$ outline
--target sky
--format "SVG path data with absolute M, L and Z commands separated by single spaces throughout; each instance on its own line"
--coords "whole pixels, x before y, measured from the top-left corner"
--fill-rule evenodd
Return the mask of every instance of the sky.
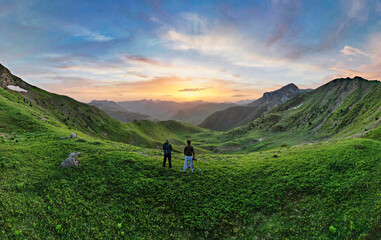
M 272 0 L 252 1 L 162 0 L 106 0 L 0 0 L 0 62 L 15 74 L 31 84 L 52 92 L 69 96 L 84 103 L 93 100 L 111 100 L 118 101 L 148 99 L 183 101 L 201 100 L 219 102 L 233 102 L 244 99 L 257 99 L 265 92 L 275 90 L 291 82 L 302 88 L 315 88 L 335 78 L 361 76 L 368 79 L 381 79 L 381 0 L 348 0 L 326 1 Z

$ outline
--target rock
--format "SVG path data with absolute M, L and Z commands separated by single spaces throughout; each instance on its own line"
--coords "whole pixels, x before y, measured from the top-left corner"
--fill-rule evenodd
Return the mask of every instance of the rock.
M 74 138 L 78 138 L 78 135 L 74 133 L 71 133 L 69 137 L 62 137 L 59 139 L 63 139 Z
M 59 166 L 62 168 L 67 167 L 67 168 L 71 168 L 73 165 L 79 167 L 80 165 L 80 163 L 77 158 L 78 156 L 79 158 L 80 152 L 76 152 L 78 153 L 70 153 L 67 159 L 62 162 Z
M 70 138 L 77 138 L 78 137 L 75 133 L 71 133 L 69 137 Z

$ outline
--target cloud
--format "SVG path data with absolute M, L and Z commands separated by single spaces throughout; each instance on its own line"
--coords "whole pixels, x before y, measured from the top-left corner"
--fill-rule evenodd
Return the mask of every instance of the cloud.
M 367 12 L 366 9 L 367 1 L 365 0 L 349 0 L 349 1 L 345 1 L 345 3 L 344 4 L 349 6 L 347 12 L 348 17 L 354 19 L 362 20 L 366 20 L 368 16 L 366 12 Z M 347 3 L 349 2 L 349 4 Z
M 114 39 L 113 37 L 107 36 L 96 31 L 92 31 L 86 28 L 78 26 L 70 26 L 65 28 L 75 37 L 83 37 L 88 41 L 104 42 L 109 41 Z
M 323 36 L 320 40 L 313 44 L 307 44 L 303 42 L 297 42 L 290 51 L 287 56 L 292 59 L 296 59 L 312 53 L 325 52 L 335 47 L 349 32 L 358 27 L 364 24 L 368 21 L 370 12 L 370 8 L 371 4 L 368 0 L 341 0 L 342 10 L 342 15 L 335 20 L 332 21 L 331 25 L 327 28 L 323 29 L 320 35 Z
M 272 4 L 274 8 L 275 9 L 281 13 L 277 14 L 279 17 L 276 31 L 267 39 L 266 44 L 267 46 L 272 45 L 280 40 L 290 31 L 294 24 L 294 23 L 299 16 L 301 12 L 302 6 L 302 2 L 299 0 L 290 1 L 284 0 L 285 1 L 279 0 L 272 0 Z
M 353 56 L 363 56 L 362 58 L 356 59 L 350 59 L 346 61 L 339 62 L 334 66 L 330 69 L 337 71 L 334 77 L 348 77 L 361 76 L 368 79 L 372 79 L 381 80 L 381 32 L 373 33 L 364 44 L 365 51 L 354 48 L 347 46 L 340 51 L 346 55 Z
M 206 88 L 188 88 L 184 89 L 178 90 L 180 92 L 196 92 L 208 89 Z
M 237 94 L 235 95 L 230 96 L 234 98 L 246 97 L 250 96 L 252 95 L 249 95 Z
M 140 62 L 152 65 L 163 66 L 169 66 L 167 65 L 155 60 L 141 56 L 136 55 L 134 56 L 126 56 L 125 58 L 132 61 L 136 62 Z
M 161 37 L 168 42 L 167 47 L 177 50 L 186 51 L 194 50 L 205 55 L 222 57 L 226 60 L 235 65 L 247 67 L 263 67 L 274 66 L 274 64 L 279 64 L 284 61 L 280 59 L 268 57 L 252 51 L 248 43 L 253 43 L 255 40 L 250 41 L 231 35 L 221 32 L 210 32 L 201 34 L 193 35 L 180 32 L 172 28 Z
M 355 56 L 363 55 L 364 56 L 368 56 L 368 54 L 363 51 L 359 49 L 348 46 L 345 46 L 341 51 L 344 55 Z
M 197 53 L 200 58 L 209 58 L 213 61 L 218 61 L 228 65 L 229 69 L 239 68 L 241 73 L 242 68 L 253 69 L 258 69 L 264 72 L 270 71 L 274 72 L 281 71 L 289 76 L 300 77 L 301 73 L 320 71 L 321 67 L 313 62 L 299 61 L 285 57 L 286 53 L 290 52 L 290 48 L 283 46 L 268 46 L 265 40 L 260 38 L 260 34 L 252 35 L 245 34 L 238 28 L 231 27 L 226 28 L 215 21 L 205 19 L 201 18 L 203 23 L 203 27 L 194 32 L 188 32 L 183 29 L 187 27 L 176 28 L 174 27 L 166 28 L 158 33 L 163 45 L 169 49 L 177 51 L 181 54 L 194 56 Z M 187 21 L 182 21 L 181 19 L 177 22 L 182 22 L 185 26 Z

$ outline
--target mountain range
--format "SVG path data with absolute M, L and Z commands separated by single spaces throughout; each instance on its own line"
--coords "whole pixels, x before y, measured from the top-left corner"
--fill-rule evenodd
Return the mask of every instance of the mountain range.
M 92 100 L 89 104 L 95 106 L 109 114 L 111 116 L 122 122 L 128 122 L 134 120 L 155 120 L 159 121 L 172 120 L 177 120 L 197 125 L 203 121 L 208 116 L 216 111 L 223 110 L 233 106 L 237 106 L 237 104 L 231 103 L 215 103 L 200 101 L 182 102 L 154 100 L 124 101 L 120 102 L 116 102 L 104 100 Z
M 216 142 L 207 141 L 210 150 L 215 143 L 215 149 L 222 151 L 254 151 L 262 149 L 269 149 L 277 147 L 294 145 L 344 137 L 367 136 L 380 137 L 381 126 L 381 81 L 369 81 L 360 77 L 344 78 L 336 79 L 312 91 L 304 92 L 297 94 L 296 96 L 266 112 L 253 121 L 230 131 L 215 136 Z M 221 145 L 221 140 L 225 143 Z
M 94 106 L 103 111 L 112 117 L 121 122 L 130 122 L 134 120 L 150 120 L 155 121 L 155 119 L 148 115 L 138 113 L 134 112 L 131 112 L 127 110 L 117 103 L 116 102 L 104 100 L 102 101 L 93 100 L 88 104 Z
M 277 90 L 272 92 L 268 92 L 264 93 L 262 97 L 257 100 L 250 103 L 245 106 L 237 106 L 229 108 L 228 109 L 216 112 L 207 117 L 199 126 L 206 128 L 213 130 L 222 131 L 226 131 L 241 126 L 250 122 L 261 116 L 265 112 L 285 102 L 295 96 L 307 90 L 301 90 L 294 84 L 289 84 Z
M 6 99 L 8 104 L 3 104 L 9 108 L 16 103 L 29 107 L 20 109 L 18 115 L 6 114 L 2 115 L 3 120 L 9 123 L 3 128 L 21 127 L 38 128 L 45 125 L 41 122 L 48 122 L 52 125 L 63 126 L 78 130 L 91 136 L 148 147 L 160 147 L 164 138 L 169 138 L 179 145 L 192 135 L 199 150 L 223 152 L 246 151 L 254 151 L 274 148 L 283 145 L 292 145 L 325 139 L 365 135 L 379 138 L 381 111 L 381 83 L 375 80 L 369 81 L 360 77 L 336 79 L 314 90 L 301 90 L 292 83 L 276 91 L 264 94 L 263 97 L 245 106 L 234 107 L 211 114 L 215 115 L 231 114 L 224 120 L 229 119 L 242 125 L 226 132 L 214 132 L 189 124 L 173 121 L 163 121 L 151 122 L 149 116 L 138 113 L 143 120 L 135 120 L 123 124 L 96 107 L 76 101 L 68 97 L 50 93 L 26 83 L 22 79 L 15 76 L 6 68 L 0 65 L 0 84 L 1 95 Z M 118 103 L 102 101 L 96 103 L 100 109 L 105 107 L 100 103 L 105 103 L 107 111 L 113 109 L 131 114 L 121 107 L 123 103 L 128 106 L 134 106 L 142 112 L 140 105 L 146 106 L 145 111 L 150 110 L 160 112 L 154 106 L 160 106 L 168 111 L 173 113 L 186 105 L 203 113 L 204 109 L 200 106 L 205 106 L 209 109 L 221 106 L 203 102 L 179 103 L 162 101 L 142 100 L 144 101 Z M 11 87 L 17 87 L 21 89 L 14 91 Z M 217 125 L 224 121 L 216 121 Z M 126 122 L 131 119 L 125 118 Z M 214 128 L 211 123 L 210 128 Z

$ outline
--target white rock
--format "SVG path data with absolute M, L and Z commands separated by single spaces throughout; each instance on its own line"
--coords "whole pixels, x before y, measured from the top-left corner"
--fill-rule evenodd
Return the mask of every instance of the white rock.
M 80 163 L 77 158 L 78 156 L 79 158 L 80 152 L 76 152 L 78 153 L 70 153 L 67 159 L 62 162 L 59 166 L 62 168 L 67 167 L 67 168 L 71 168 L 73 165 L 79 167 L 80 165 Z
M 69 137 L 70 138 L 77 138 L 78 137 L 75 133 L 71 133 Z

